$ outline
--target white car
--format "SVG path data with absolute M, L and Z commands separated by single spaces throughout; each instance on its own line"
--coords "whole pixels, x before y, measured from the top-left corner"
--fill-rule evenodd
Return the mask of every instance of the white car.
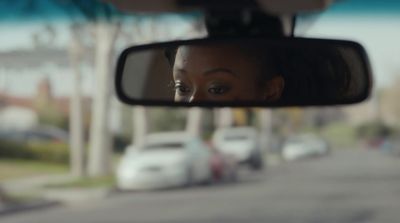
M 200 138 L 181 132 L 168 132 L 166 133 L 157 133 L 148 135 L 144 144 L 138 148 L 133 146 L 129 146 L 117 169 L 117 180 L 118 188 L 124 190 L 158 189 L 210 182 L 212 179 L 212 175 L 209 164 L 211 157 L 210 151 L 207 146 Z
M 231 128 L 224 128 L 216 130 L 213 136 L 213 144 L 216 149 L 226 154 L 231 154 L 235 156 L 239 163 L 244 163 L 250 165 L 251 168 L 257 170 L 262 169 L 263 165 L 263 158 L 258 133 L 256 129 L 252 127 L 235 127 Z
M 298 159 L 302 158 L 320 156 L 325 155 L 329 153 L 329 144 L 323 139 L 317 136 L 313 135 L 300 135 L 298 136 L 293 136 L 288 138 L 284 144 L 282 150 L 282 155 L 285 160 L 289 161 Z

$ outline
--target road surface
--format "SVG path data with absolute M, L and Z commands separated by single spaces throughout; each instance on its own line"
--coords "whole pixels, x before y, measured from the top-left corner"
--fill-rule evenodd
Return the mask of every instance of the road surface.
M 211 222 L 220 223 L 231 222 L 235 223 L 242 222 L 280 222 L 313 223 L 326 222 L 337 223 L 341 222 L 346 223 L 370 222 L 391 223 L 400 222 L 400 158 L 393 157 L 375 151 L 357 150 L 350 151 L 335 151 L 329 157 L 286 163 L 272 167 L 262 173 L 255 174 L 248 172 L 243 173 L 241 182 L 233 185 L 202 186 L 193 188 L 141 193 L 118 193 L 100 201 L 50 209 L 8 216 L 0 218 L 1 223 L 68 223 L 72 222 L 83 223 L 91 222 L 104 223 L 126 223 L 130 222 L 149 223 L 184 223 Z

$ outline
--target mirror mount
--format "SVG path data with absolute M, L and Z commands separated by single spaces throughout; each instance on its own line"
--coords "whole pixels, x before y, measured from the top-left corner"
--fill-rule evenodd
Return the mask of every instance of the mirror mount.
M 280 17 L 267 14 L 259 10 L 250 10 L 252 9 L 234 11 L 230 10 L 217 10 L 207 10 L 205 14 L 205 23 L 206 27 L 209 37 L 221 37 L 242 36 L 255 37 L 260 36 L 277 38 L 285 36 L 284 30 L 284 24 Z

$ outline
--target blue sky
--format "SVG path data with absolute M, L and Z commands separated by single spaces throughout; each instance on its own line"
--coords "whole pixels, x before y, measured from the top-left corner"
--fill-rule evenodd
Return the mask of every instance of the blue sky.
M 377 15 L 377 14 L 384 15 L 398 15 L 400 10 L 400 1 L 396 0 L 337 0 L 335 4 L 329 9 L 329 14 L 348 15 L 364 15 L 368 16 L 372 14 Z
M 366 49 L 369 55 L 372 66 L 377 87 L 380 88 L 388 86 L 395 80 L 400 78 L 400 43 L 400 1 L 392 1 L 384 0 L 380 1 L 364 0 L 350 0 L 346 1 L 340 1 L 325 12 L 321 14 L 317 15 L 317 19 L 305 33 L 306 36 L 354 40 L 361 43 Z

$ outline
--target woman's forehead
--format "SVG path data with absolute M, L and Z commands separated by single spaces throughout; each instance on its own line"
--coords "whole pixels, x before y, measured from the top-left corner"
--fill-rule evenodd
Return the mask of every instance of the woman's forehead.
M 250 58 L 241 52 L 239 48 L 232 45 L 214 45 L 201 45 L 183 46 L 179 47 L 177 51 L 175 63 L 175 67 L 182 68 L 188 66 L 222 66 L 235 67 L 242 64 L 245 61 L 249 62 Z
M 175 63 L 173 69 L 174 78 L 179 78 L 187 76 L 192 76 L 208 78 L 218 77 L 219 78 L 224 77 L 232 79 L 232 78 L 240 80 L 247 79 L 253 79 L 255 75 L 259 72 L 259 68 L 252 58 L 240 52 L 240 50 L 231 45 L 223 45 L 219 46 L 183 46 L 179 47 L 176 56 Z
M 178 47 L 178 53 L 186 55 L 189 53 L 197 52 L 195 53 L 199 54 L 218 54 L 227 55 L 225 54 L 230 53 L 241 54 L 240 49 L 238 46 L 231 44 L 204 44 L 200 45 L 186 45 Z

